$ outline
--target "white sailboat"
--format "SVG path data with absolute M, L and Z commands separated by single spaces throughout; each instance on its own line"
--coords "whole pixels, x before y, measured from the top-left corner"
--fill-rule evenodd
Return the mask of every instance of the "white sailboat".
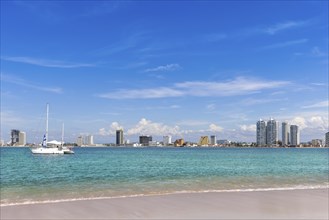
M 52 141 L 48 142 L 48 125 L 49 109 L 49 105 L 47 102 L 47 106 L 46 125 L 46 133 L 43 138 L 43 140 L 41 146 L 31 148 L 32 153 L 35 154 L 70 154 L 74 153 L 71 149 L 63 147 L 63 136 L 62 138 L 62 142 Z M 63 135 L 63 130 L 62 132 L 62 137 Z
M 62 150 L 63 148 L 64 154 L 74 154 L 74 151 L 71 149 L 73 148 L 67 147 L 62 146 L 64 145 L 64 122 L 62 125 L 62 135 L 61 146 Z

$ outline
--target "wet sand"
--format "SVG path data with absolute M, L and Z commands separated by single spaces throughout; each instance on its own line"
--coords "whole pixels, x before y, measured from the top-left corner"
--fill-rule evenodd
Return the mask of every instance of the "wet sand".
M 123 198 L 102 199 L 51 203 L 7 206 L 2 206 L 0 215 L 1 219 L 329 219 L 328 189 L 304 189 L 302 190 L 255 191 L 253 192 L 244 192 L 192 193 L 150 196 Z

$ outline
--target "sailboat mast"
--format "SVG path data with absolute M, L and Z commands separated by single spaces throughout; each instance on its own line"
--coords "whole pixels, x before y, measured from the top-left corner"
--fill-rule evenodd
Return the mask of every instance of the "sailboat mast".
M 48 124 L 49 110 L 49 104 L 47 103 L 46 118 L 46 141 L 45 145 L 47 145 L 48 137 Z
M 64 140 L 64 122 L 62 125 L 62 136 L 61 145 L 63 148 Z

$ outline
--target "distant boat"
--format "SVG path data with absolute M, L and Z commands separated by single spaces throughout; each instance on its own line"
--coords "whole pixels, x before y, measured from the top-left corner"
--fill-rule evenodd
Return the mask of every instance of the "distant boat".
M 73 152 L 72 148 L 68 147 L 65 147 L 63 146 L 64 142 L 64 124 L 63 122 L 62 129 L 62 135 L 61 146 L 62 150 L 63 148 L 64 154 L 74 154 L 74 150 Z
M 49 105 L 47 102 L 46 126 L 46 132 L 43 137 L 43 140 L 41 146 L 31 148 L 31 152 L 34 154 L 74 154 L 73 150 L 69 148 L 64 147 L 63 144 L 63 138 L 64 126 L 63 124 L 62 133 L 62 142 L 59 142 L 55 140 L 51 141 L 48 142 L 48 125 L 49 109 Z

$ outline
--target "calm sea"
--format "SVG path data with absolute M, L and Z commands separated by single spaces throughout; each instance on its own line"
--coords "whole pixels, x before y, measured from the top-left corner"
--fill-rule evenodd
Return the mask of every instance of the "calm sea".
M 315 188 L 328 188 L 329 180 L 329 157 L 329 148 L 323 148 L 189 148 L 75 148 L 75 155 L 33 155 L 28 148 L 0 148 L 1 156 L 1 205 L 8 205 L 24 203 L 35 203 L 49 201 L 68 201 L 73 200 L 118 197 L 189 192 L 269 190 L 282 189 Z

